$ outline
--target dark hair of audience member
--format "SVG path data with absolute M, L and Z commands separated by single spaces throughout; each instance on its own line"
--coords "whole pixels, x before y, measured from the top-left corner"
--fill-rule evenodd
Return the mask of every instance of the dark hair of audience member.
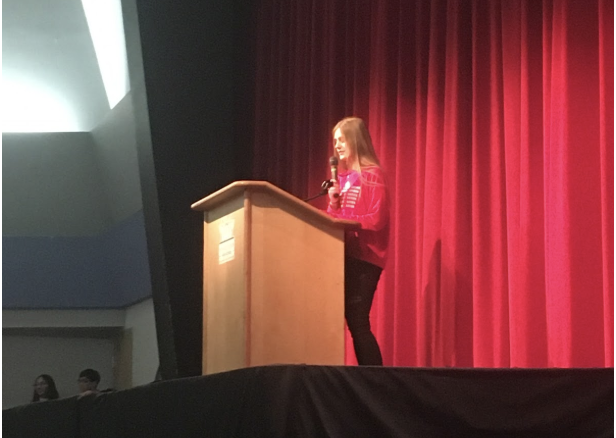
M 41 401 L 54 400 L 59 398 L 59 393 L 58 393 L 54 379 L 49 375 L 45 374 L 40 374 L 35 380 L 34 385 L 34 389 L 33 393 L 32 402 L 37 402 Z
M 86 369 L 82 371 L 81 371 L 79 375 L 80 379 L 84 378 L 88 380 L 90 382 L 98 384 L 101 380 L 100 375 L 97 370 L 91 369 Z

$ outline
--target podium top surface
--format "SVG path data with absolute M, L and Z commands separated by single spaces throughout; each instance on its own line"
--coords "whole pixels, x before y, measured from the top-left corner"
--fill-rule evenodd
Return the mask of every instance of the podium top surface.
M 229 200 L 236 197 L 245 192 L 266 192 L 278 198 L 282 201 L 304 210 L 304 211 L 330 223 L 331 225 L 344 227 L 350 229 L 357 229 L 361 228 L 359 222 L 343 219 L 337 219 L 330 216 L 324 212 L 266 181 L 259 181 L 246 180 L 234 182 L 219 190 L 196 202 L 191 205 L 192 209 L 198 211 L 208 211 Z

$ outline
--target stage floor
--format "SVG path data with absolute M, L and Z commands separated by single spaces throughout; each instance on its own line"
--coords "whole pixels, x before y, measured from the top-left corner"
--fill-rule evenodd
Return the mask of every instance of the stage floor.
M 3 411 L 3 437 L 89 438 L 118 437 L 380 437 L 614 437 L 614 369 L 489 369 L 313 366 L 309 365 L 273 365 L 242 369 L 213 375 L 156 382 L 128 390 L 106 393 L 77 400 L 76 397 L 12 408 Z

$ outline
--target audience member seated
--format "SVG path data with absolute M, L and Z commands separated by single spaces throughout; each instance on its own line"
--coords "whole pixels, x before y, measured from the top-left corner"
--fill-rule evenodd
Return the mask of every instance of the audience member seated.
M 98 390 L 98 385 L 100 381 L 100 374 L 96 370 L 90 369 L 84 369 L 79 375 L 78 381 L 79 391 L 79 398 L 92 394 L 97 394 L 101 391 Z
M 59 394 L 56 387 L 54 379 L 50 375 L 42 374 L 35 379 L 34 385 L 34 389 L 33 393 L 32 402 L 38 402 L 43 401 L 54 400 L 59 398 Z

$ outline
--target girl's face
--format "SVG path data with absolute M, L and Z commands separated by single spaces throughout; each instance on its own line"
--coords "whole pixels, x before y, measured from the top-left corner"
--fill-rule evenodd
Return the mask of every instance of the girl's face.
M 48 387 L 48 383 L 42 377 L 38 377 L 40 378 L 37 378 L 34 384 L 35 389 L 36 393 L 40 396 L 44 396 L 46 394 Z
M 334 148 L 339 157 L 339 161 L 346 165 L 348 161 L 352 154 L 352 151 L 350 147 L 347 143 L 346 138 L 339 127 L 334 133 Z

